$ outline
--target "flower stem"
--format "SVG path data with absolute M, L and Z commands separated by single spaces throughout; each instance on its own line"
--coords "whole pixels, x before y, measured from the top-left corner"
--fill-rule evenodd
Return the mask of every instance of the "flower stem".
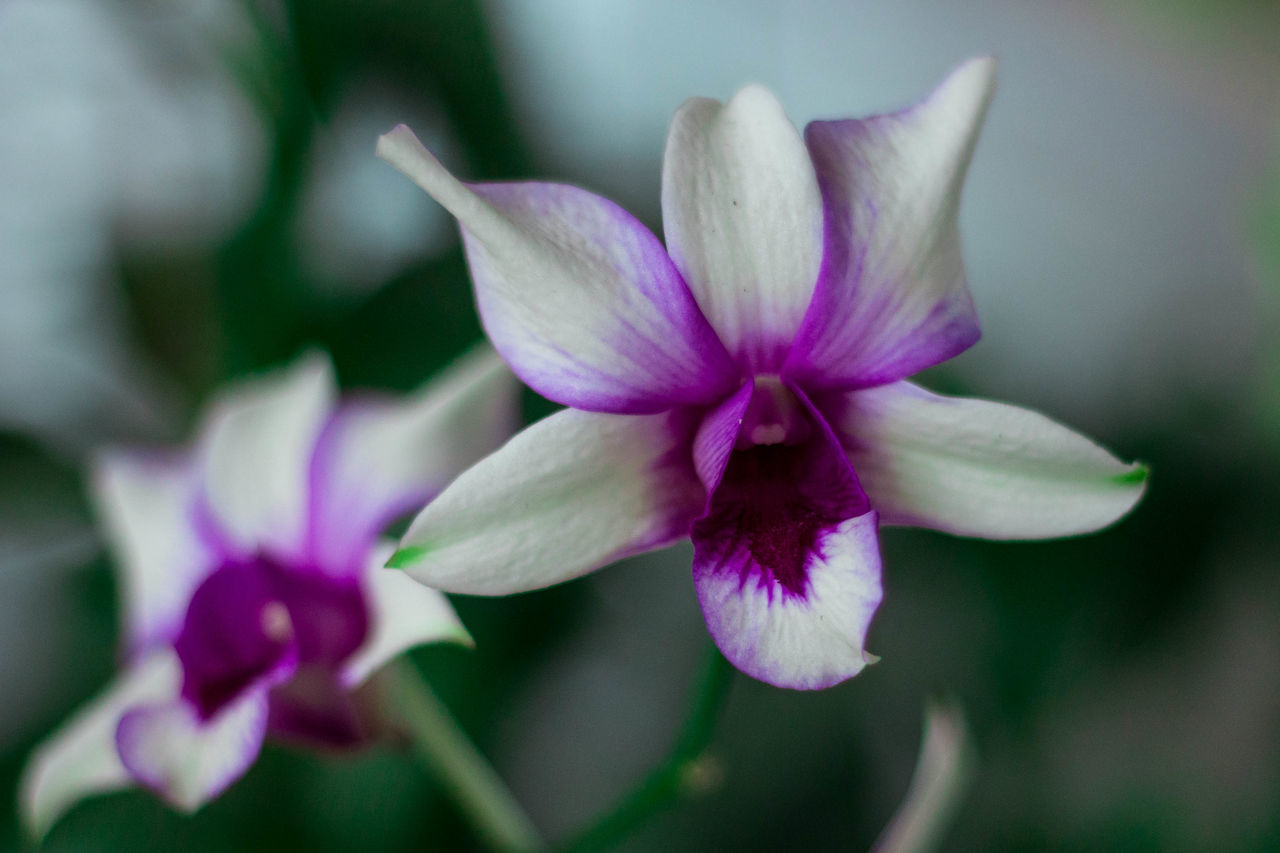
M 386 669 L 383 676 L 388 692 L 388 709 L 406 730 L 419 759 L 456 803 L 489 848 L 500 853 L 521 853 L 545 849 L 545 845 L 530 820 L 496 772 L 408 660 L 401 660 Z
M 721 707 L 727 694 L 734 671 L 715 646 L 711 645 L 689 715 L 668 758 L 613 809 L 564 845 L 562 849 L 576 853 L 608 849 L 620 842 L 629 832 L 653 814 L 686 796 L 705 792 L 716 783 L 716 766 L 707 759 L 705 752 L 712 738 Z

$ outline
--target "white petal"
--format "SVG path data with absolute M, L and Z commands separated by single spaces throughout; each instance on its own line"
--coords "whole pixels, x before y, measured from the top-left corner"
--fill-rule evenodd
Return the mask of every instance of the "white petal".
M 331 419 L 317 445 L 313 467 L 310 545 L 312 559 L 318 566 L 338 571 L 358 571 L 364 569 L 364 556 L 378 534 L 393 520 L 422 506 L 467 466 L 498 447 L 517 427 L 519 386 L 514 376 L 492 349 L 484 345 L 469 353 L 439 377 L 407 398 L 353 401 L 343 406 Z
M 701 97 L 687 101 L 674 116 L 668 137 L 663 170 L 662 205 L 667 248 L 703 311 L 729 350 L 756 371 L 777 372 L 812 297 L 823 252 L 823 209 L 817 180 L 804 143 L 772 94 L 760 86 L 742 89 L 727 105 Z
M 191 705 L 182 700 L 153 704 L 129 711 L 121 720 L 116 735 L 120 758 L 133 777 L 162 796 L 174 807 L 192 813 L 217 796 L 247 771 L 259 754 L 265 735 L 268 718 L 268 688 L 262 687 L 245 693 L 208 721 L 200 721 Z
M 486 330 L 498 350 L 523 380 L 549 399 L 585 410 L 635 413 L 663 411 L 674 405 L 711 402 L 734 379 L 735 367 L 657 238 L 632 216 L 608 200 L 571 186 L 535 182 L 463 185 L 444 168 L 403 125 L 380 138 L 377 154 L 408 175 L 461 221 L 478 305 Z
M 181 675 L 176 656 L 166 651 L 150 656 L 123 672 L 103 694 L 82 708 L 34 752 L 24 770 L 19 789 L 21 818 L 33 838 L 42 838 L 63 814 L 83 798 L 125 788 L 136 784 L 119 759 L 116 743 L 117 726 L 123 714 L 137 705 L 170 699 L 178 694 Z
M 287 368 L 244 381 L 226 390 L 210 409 L 202 439 L 207 497 L 212 514 L 234 549 L 246 552 L 264 548 L 288 557 L 301 553 L 307 528 L 310 466 L 316 441 L 337 395 L 329 358 L 313 352 Z
M 1107 526 L 1126 514 L 1143 495 L 1147 470 L 1142 464 L 1122 462 L 1091 440 L 1033 411 L 992 401 L 938 396 L 906 382 L 832 396 L 820 403 L 849 454 L 849 458 L 873 506 L 887 523 L 929 527 L 961 535 L 998 539 L 1032 539 L 1082 534 Z
M 220 559 L 216 549 L 200 535 L 196 522 L 199 488 L 195 460 L 190 457 L 111 453 L 97 459 L 92 478 L 92 497 L 110 542 L 121 581 L 123 626 L 132 653 L 176 636 L 193 591 Z
M 372 613 L 371 633 L 365 644 L 345 663 L 340 679 L 345 687 L 354 688 L 395 655 L 421 644 L 446 641 L 474 647 L 474 642 L 444 594 L 417 582 L 398 569 L 383 568 L 395 549 L 394 543 L 386 542 L 374 550 L 370 559 L 366 587 Z
M 865 637 L 882 595 L 876 513 L 870 512 L 841 522 L 817 541 L 806 566 L 807 588 L 803 595 L 790 594 L 753 571 L 751 550 L 743 541 L 695 541 L 694 579 L 701 608 L 714 641 L 727 659 L 746 674 L 779 687 L 799 689 L 823 689 L 858 674 L 872 659 L 864 650 Z
M 978 58 L 959 67 L 923 103 L 902 112 L 859 120 L 812 122 L 804 133 L 821 184 L 827 219 L 826 254 L 822 276 L 786 368 L 788 373 L 810 389 L 867 386 L 898 380 L 954 356 L 974 343 L 980 337 L 975 310 L 967 289 L 957 228 L 957 214 L 962 183 L 995 85 L 995 60 Z
M 689 447 L 694 424 L 684 413 L 646 416 L 610 415 L 564 410 L 533 425 L 459 477 L 415 519 L 390 565 L 404 569 L 420 583 L 450 592 L 497 595 L 540 588 L 579 576 L 621 557 L 665 545 L 687 535 L 692 519 L 701 513 L 705 495 L 694 471 Z

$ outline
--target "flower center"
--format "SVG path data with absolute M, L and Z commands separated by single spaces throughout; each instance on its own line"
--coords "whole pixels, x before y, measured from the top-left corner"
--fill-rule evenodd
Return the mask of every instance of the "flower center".
M 808 412 L 790 389 L 775 374 L 755 377 L 753 392 L 720 484 L 711 498 L 708 514 L 695 526 L 694 539 L 719 554 L 717 561 L 724 569 L 738 572 L 742 582 L 757 576 L 772 589 L 776 585 L 790 595 L 804 595 L 807 584 L 806 564 L 822 526 L 831 520 L 823 507 L 807 499 L 799 482 L 813 449 L 814 428 Z
M 807 415 L 793 393 L 784 385 L 778 376 L 766 374 L 755 377 L 752 397 L 744 417 L 734 450 L 745 450 L 755 446 L 792 445 L 801 443 L 808 438 L 812 430 Z
M 312 570 L 285 566 L 262 554 L 251 561 L 226 563 L 208 576 L 194 592 L 174 647 L 184 668 L 182 693 L 204 720 L 210 718 L 252 685 L 278 685 L 291 678 L 301 665 L 333 669 L 364 642 L 370 625 L 363 593 L 354 580 L 332 577 Z
M 293 637 L 293 624 L 287 607 L 282 601 L 269 601 L 263 608 L 260 617 L 260 626 L 263 634 L 273 641 L 281 643 L 286 642 Z
M 865 499 L 848 464 L 818 418 L 777 376 L 766 375 L 755 378 L 753 393 L 720 482 L 711 497 L 706 514 L 694 524 L 695 561 L 714 571 L 736 573 L 742 586 L 753 581 L 767 590 L 771 602 L 776 591 L 785 596 L 804 598 L 810 590 L 809 570 L 813 560 L 823 558 L 822 539 L 843 520 L 866 512 Z

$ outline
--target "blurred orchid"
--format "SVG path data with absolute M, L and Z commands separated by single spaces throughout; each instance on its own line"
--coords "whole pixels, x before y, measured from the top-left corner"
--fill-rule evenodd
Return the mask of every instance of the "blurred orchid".
M 1087 439 L 1034 412 L 982 400 L 944 398 L 902 380 L 968 349 L 980 336 L 961 261 L 956 221 L 960 189 L 994 85 L 994 61 L 976 58 L 960 66 L 925 102 L 901 112 L 859 120 L 812 122 L 802 139 L 768 90 L 747 86 L 727 104 L 695 97 L 673 119 L 665 153 L 662 202 L 666 246 L 621 207 L 578 188 L 548 183 L 463 184 L 449 174 L 403 125 L 379 139 L 379 154 L 430 193 L 460 221 L 482 321 L 496 348 L 521 378 L 543 396 L 571 407 L 530 427 L 458 479 L 413 522 L 392 562 L 424 583 L 452 592 L 491 595 L 534 589 L 578 576 L 622 557 L 692 537 L 695 588 L 710 632 L 726 658 L 749 675 L 786 688 L 821 688 L 850 678 L 868 663 L 864 640 L 881 595 L 878 523 L 910 524 L 992 539 L 1077 535 L 1103 527 L 1126 513 L 1144 492 L 1145 468 L 1121 462 Z
M 103 457 L 94 472 L 93 495 L 121 574 L 127 666 L 115 682 L 34 753 L 20 791 L 23 816 L 35 835 L 43 835 L 65 810 L 87 795 L 141 784 L 182 810 L 191 811 L 216 796 L 253 764 L 267 735 L 323 746 L 354 746 L 367 737 L 352 691 L 385 661 L 416 644 L 439 641 L 472 642 L 444 596 L 382 566 L 393 547 L 378 538 L 385 526 L 434 495 L 465 466 L 498 445 L 514 425 L 515 380 L 490 349 L 471 354 L 438 380 L 403 401 L 370 397 L 337 405 L 332 369 L 326 356 L 308 355 L 288 369 L 248 381 L 222 394 L 207 414 L 194 450 L 168 455 L 117 452 Z

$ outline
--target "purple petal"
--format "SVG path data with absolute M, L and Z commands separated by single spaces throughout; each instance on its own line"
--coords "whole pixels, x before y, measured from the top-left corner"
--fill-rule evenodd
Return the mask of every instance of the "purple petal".
M 368 606 L 363 591 L 355 579 L 333 578 L 319 572 L 269 564 L 265 565 L 270 573 L 275 594 L 287 609 L 298 650 L 299 664 L 318 665 L 332 669 L 344 662 L 366 641 L 370 630 Z
M 695 468 L 709 496 L 717 488 L 741 430 L 743 419 L 755 393 L 754 382 L 745 382 L 740 389 L 704 416 L 696 433 L 693 445 L 693 455 Z
M 784 371 L 809 389 L 865 387 L 897 380 L 954 356 L 978 341 L 979 329 L 965 279 L 956 224 L 961 187 L 994 86 L 994 60 L 975 59 L 959 67 L 927 100 L 909 110 L 867 119 L 812 122 L 805 135 L 822 190 L 825 213 L 825 252 L 822 274 Z
M 622 413 L 652 413 L 678 405 L 712 403 L 733 383 L 737 370 L 660 243 L 650 231 L 616 204 L 578 188 L 546 183 L 464 185 L 451 176 L 403 125 L 380 139 L 378 154 L 412 178 L 460 220 L 482 320 L 494 345 L 521 379 L 547 398 L 583 410 Z
M 289 610 L 279 598 L 268 574 L 257 564 L 223 567 L 205 580 L 192 597 L 185 622 L 173 646 L 183 664 L 182 696 L 191 703 L 201 720 L 209 719 L 250 687 L 264 681 L 279 682 L 292 674 L 298 663 L 298 650 Z
M 330 573 L 355 577 L 364 572 L 366 557 L 383 529 L 401 516 L 418 509 L 466 467 L 498 447 L 517 426 L 518 382 L 496 354 L 485 344 L 463 358 L 442 375 L 405 399 L 369 399 L 344 405 L 332 417 L 319 438 L 311 466 L 309 563 Z
M 748 674 L 778 686 L 807 689 L 826 687 L 857 674 L 866 663 L 862 646 L 873 614 L 881 598 L 877 522 L 854 475 L 825 422 L 805 406 L 809 430 L 795 430 L 796 443 L 755 444 L 734 449 L 706 513 L 693 527 L 695 587 L 711 634 L 726 658 Z
M 245 694 L 210 720 L 202 721 L 190 703 L 181 700 L 138 708 L 123 715 L 116 732 L 116 745 L 123 765 L 138 782 L 154 790 L 177 808 L 191 812 L 217 796 L 244 773 L 258 757 L 266 731 L 268 711 L 266 689 L 259 689 Z
M 356 580 L 280 565 L 264 557 L 249 563 L 227 565 L 211 575 L 194 594 L 175 647 L 184 667 L 183 696 L 193 705 L 201 719 L 209 719 L 247 690 L 280 684 L 293 676 L 300 664 L 335 669 L 364 643 L 369 632 L 367 606 Z

